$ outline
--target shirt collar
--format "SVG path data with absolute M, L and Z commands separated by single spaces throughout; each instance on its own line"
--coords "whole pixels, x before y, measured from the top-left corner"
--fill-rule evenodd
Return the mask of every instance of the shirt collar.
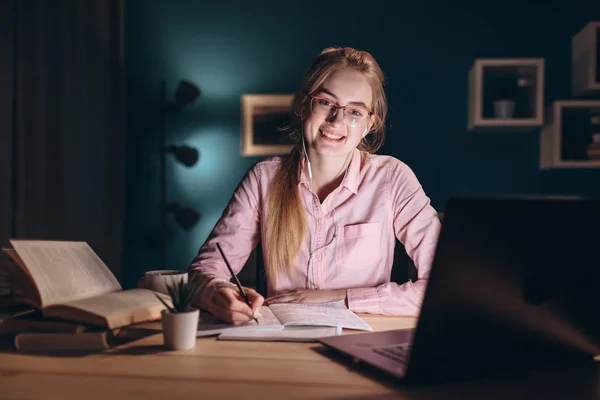
M 356 194 L 358 189 L 359 179 L 360 175 L 361 159 L 361 152 L 355 148 L 352 155 L 346 176 L 342 184 L 344 186 L 353 193 Z
M 348 167 L 348 170 L 343 181 L 342 181 L 341 185 L 345 187 L 353 193 L 356 194 L 358 189 L 359 180 L 361 163 L 361 153 L 359 150 L 355 149 L 352 153 Z M 301 164 L 301 170 L 299 184 L 304 184 L 308 188 L 310 187 L 310 183 L 304 167 L 306 162 L 306 158 L 302 157 Z
M 306 162 L 306 158 L 303 156 L 301 159 L 300 170 L 301 168 L 300 175 L 300 179 L 298 184 L 304 184 L 306 188 L 310 188 L 310 183 L 307 176 L 306 175 L 304 165 L 305 167 Z

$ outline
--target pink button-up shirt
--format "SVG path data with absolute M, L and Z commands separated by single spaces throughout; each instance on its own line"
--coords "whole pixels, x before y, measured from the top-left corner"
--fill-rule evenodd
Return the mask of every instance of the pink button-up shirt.
M 348 306 L 352 311 L 379 314 L 418 315 L 437 243 L 440 227 L 438 216 L 411 169 L 404 163 L 390 156 L 373 155 L 355 150 L 342 184 L 321 203 L 316 194 L 312 193 L 309 179 L 303 172 L 299 184 L 301 197 L 306 212 L 308 229 L 293 266 L 296 273 L 278 277 L 276 282 L 268 281 L 268 296 L 280 291 L 303 289 L 346 289 Z M 191 265 L 189 270 L 199 274 L 204 289 L 201 293 L 200 305 L 210 297 L 212 283 L 229 281 L 231 276 L 214 243 L 219 242 L 234 272 L 239 272 L 262 237 L 270 184 L 283 163 L 279 156 L 256 163 L 243 178 L 223 214 Z M 396 237 L 402 242 L 418 271 L 418 280 L 399 285 L 390 281 Z

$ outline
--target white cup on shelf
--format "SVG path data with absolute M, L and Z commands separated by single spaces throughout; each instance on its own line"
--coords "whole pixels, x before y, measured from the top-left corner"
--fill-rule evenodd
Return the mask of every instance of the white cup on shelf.
M 494 113 L 496 118 L 501 119 L 508 119 L 513 117 L 515 109 L 515 101 L 506 99 L 501 99 L 494 102 Z

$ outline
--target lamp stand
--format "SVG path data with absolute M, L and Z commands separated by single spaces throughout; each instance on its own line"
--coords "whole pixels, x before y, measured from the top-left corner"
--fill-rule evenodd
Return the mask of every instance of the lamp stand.
M 200 93 L 199 89 L 188 81 L 181 81 L 175 94 L 175 102 L 172 106 L 168 103 L 166 87 L 166 80 L 162 79 L 160 83 L 160 93 L 161 97 L 160 101 L 161 111 L 160 146 L 159 150 L 160 154 L 160 231 L 161 262 L 160 269 L 169 269 L 167 265 L 168 260 L 167 253 L 168 249 L 167 220 L 167 215 L 170 211 L 174 213 L 176 221 L 186 230 L 194 226 L 199 218 L 199 214 L 195 210 L 181 207 L 178 203 L 167 204 L 167 186 L 166 163 L 167 153 L 171 152 L 176 156 L 177 161 L 188 167 L 192 166 L 197 162 L 199 154 L 195 148 L 184 145 L 176 146 L 167 146 L 167 113 L 170 111 L 181 111 L 184 107 L 193 103 Z
M 161 262 L 160 269 L 167 269 L 167 210 L 166 187 L 166 116 L 167 110 L 166 87 L 165 80 L 161 80 L 161 119 L 160 146 L 160 192 L 161 238 Z

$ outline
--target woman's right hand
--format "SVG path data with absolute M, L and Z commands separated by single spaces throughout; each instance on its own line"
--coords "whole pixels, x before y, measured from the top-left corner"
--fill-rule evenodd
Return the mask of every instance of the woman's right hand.
M 237 287 L 229 285 L 218 285 L 215 289 L 211 297 L 207 300 L 204 308 L 216 317 L 231 324 L 236 325 L 250 321 L 254 318 L 255 313 L 257 312 L 264 302 L 264 298 L 257 292 L 253 289 L 244 287 L 243 289 L 250 302 L 252 307 L 249 307 L 241 296 Z

